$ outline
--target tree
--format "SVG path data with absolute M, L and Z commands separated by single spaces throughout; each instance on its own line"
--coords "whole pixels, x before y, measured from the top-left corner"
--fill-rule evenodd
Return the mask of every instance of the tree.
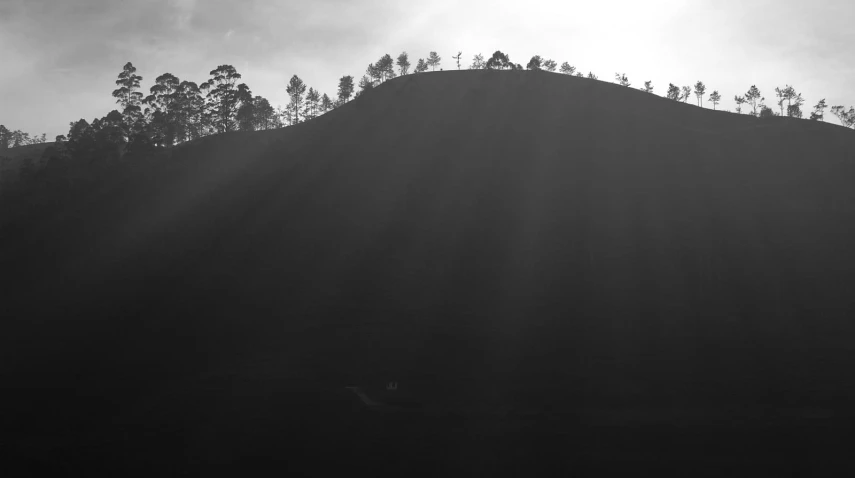
M 462 52 L 458 52 L 458 55 L 456 56 L 452 56 L 452 58 L 456 59 L 458 70 L 460 69 L 460 59 L 462 55 Z
M 855 126 L 855 108 L 851 107 L 847 112 L 843 105 L 837 105 L 831 107 L 831 111 L 840 121 L 842 125 L 848 128 Z
M 712 102 L 714 106 L 714 110 L 715 110 L 717 105 L 720 101 L 721 100 L 721 96 L 717 90 L 714 90 L 710 95 L 708 101 Z
M 687 102 L 688 97 L 691 95 L 692 90 L 690 86 L 683 86 L 681 89 L 681 99 L 684 103 Z
M 4 150 L 8 149 L 11 142 L 11 133 L 4 125 L 0 125 L 0 150 Z
M 364 74 L 360 82 L 359 86 L 361 90 L 357 93 L 357 97 L 362 94 L 366 91 L 374 88 L 374 85 L 372 81 L 365 75 Z
M 299 123 L 299 112 L 303 99 L 303 95 L 306 89 L 305 83 L 295 74 L 292 77 L 286 89 L 287 92 L 291 100 L 290 107 L 292 108 L 293 124 Z
M 676 101 L 681 101 L 681 93 L 680 88 L 669 82 L 669 87 L 666 94 L 666 98 Z
M 788 101 L 787 114 L 789 117 L 802 118 L 803 114 L 801 108 L 804 103 L 804 100 L 801 93 L 796 93 L 793 91 L 794 94 L 792 94 L 788 97 Z
M 526 66 L 526 69 L 531 70 L 540 70 L 541 68 L 542 60 L 540 56 L 538 55 L 534 55 L 530 60 Z
M 757 112 L 758 102 L 761 98 L 761 94 L 759 89 L 754 85 L 752 85 L 745 95 L 746 102 L 752 105 L 752 115 L 757 116 Z
M 371 81 L 373 86 L 377 86 L 381 81 L 383 77 L 383 71 L 379 65 L 369 64 L 366 70 L 366 75 Z
M 579 72 L 576 72 L 575 76 L 578 77 L 583 77 L 583 75 L 581 71 L 577 71 Z
M 400 69 L 400 75 L 402 76 L 407 74 L 409 70 L 410 64 L 408 60 L 408 55 L 406 51 L 403 51 L 397 58 L 397 64 Z
M 597 79 L 599 78 L 591 72 L 589 71 L 587 78 L 592 79 L 598 80 Z
M 774 117 L 775 115 L 774 111 L 770 108 L 765 105 L 766 104 L 761 104 L 760 107 L 760 112 L 759 117 L 764 119 Z
M 389 79 L 394 78 L 396 75 L 394 71 L 394 61 L 389 54 L 386 54 L 379 59 L 376 65 L 379 72 L 381 81 L 385 81 Z
M 615 81 L 619 83 L 622 86 L 628 87 L 631 86 L 631 85 L 625 73 L 623 74 L 616 73 L 615 76 Z
M 735 101 L 737 105 L 736 110 L 737 114 L 741 114 L 742 109 L 741 105 L 745 103 L 746 101 L 745 97 L 736 95 L 734 97 L 734 101 Z
M 138 91 L 140 87 L 140 82 L 143 78 L 136 74 L 137 69 L 133 66 L 131 62 L 127 62 L 123 68 L 122 72 L 119 73 L 118 78 L 115 83 L 119 88 L 113 91 L 112 96 L 116 99 L 116 103 L 121 106 L 121 113 L 126 116 L 126 123 L 129 123 L 128 116 L 138 110 L 143 99 L 143 93 Z
M 210 72 L 211 78 L 206 82 L 207 98 L 211 105 L 215 125 L 218 132 L 226 132 L 233 131 L 237 128 L 236 115 L 242 101 L 251 101 L 251 93 L 245 84 L 236 85 L 237 80 L 243 78 L 232 65 L 220 65 Z
M 194 82 L 183 81 L 178 87 L 175 93 L 176 97 L 174 107 L 178 115 L 176 136 L 182 141 L 199 138 L 207 134 L 210 126 L 207 111 L 207 105 L 202 94 L 202 89 Z
M 554 60 L 548 59 L 543 64 L 543 69 L 550 72 L 555 72 L 556 68 L 557 68 L 557 64 Z
M 421 73 L 427 71 L 428 67 L 428 65 L 421 57 L 417 63 L 415 70 L 416 73 Z
M 509 56 L 497 50 L 493 54 L 490 59 L 488 59 L 485 65 L 485 69 L 499 69 L 514 68 L 510 61 Z
M 324 113 L 325 113 L 333 109 L 333 103 L 329 96 L 325 93 L 322 95 L 321 102 L 321 108 Z
M 814 106 L 814 110 L 811 114 L 810 120 L 817 120 L 824 121 L 824 110 L 828 107 L 824 98 Z M 2 147 L 2 144 L 0 144 L 0 147 Z
M 778 99 L 777 103 L 779 106 L 781 110 L 781 115 L 783 115 L 783 103 L 786 99 L 786 95 L 785 90 L 778 87 L 776 87 L 775 90 L 776 96 Z
M 435 68 L 440 65 L 441 57 L 434 51 L 429 52 L 429 57 L 427 61 L 427 65 L 432 68 L 432 71 L 435 71 Z
M 560 73 L 569 75 L 573 75 L 576 70 L 576 67 L 569 65 L 569 63 L 565 61 L 561 65 L 560 69 Z
M 354 90 L 353 77 L 351 76 L 344 76 L 339 79 L 338 94 L 338 98 L 341 104 L 347 102 L 352 95 Z
M 470 69 L 483 69 L 487 66 L 484 60 L 483 55 L 479 53 L 480 54 L 476 54 L 473 58 L 473 62 L 470 66 Z
M 83 161 L 90 159 L 94 153 L 95 147 L 95 137 L 94 132 L 90 124 L 85 119 L 81 119 L 76 122 L 71 122 L 66 146 L 72 159 Z
M 241 131 L 256 131 L 256 114 L 254 101 L 246 101 L 241 105 L 237 112 L 236 118 L 238 125 L 238 129 Z
M 644 82 L 644 88 L 640 89 L 644 91 L 652 94 L 653 92 L 652 80 L 649 80 Z
M 706 88 L 704 84 L 699 80 L 694 86 L 694 92 L 696 96 L 698 99 L 698 105 L 702 107 L 702 99 L 704 95 Z
M 310 87 L 305 99 L 305 103 L 304 117 L 307 119 L 313 119 L 318 116 L 319 103 L 320 99 L 320 95 L 317 91 Z
M 180 116 L 176 108 L 178 97 L 177 93 L 180 85 L 180 80 L 175 76 L 170 73 L 166 73 L 157 77 L 155 81 L 155 85 L 150 88 L 150 95 L 143 101 L 155 111 L 160 113 L 158 116 L 158 128 L 160 131 L 163 145 L 170 146 L 174 144 L 179 132 L 179 126 Z
M 253 109 L 252 122 L 255 130 L 266 130 L 275 128 L 277 125 L 277 113 L 267 99 L 257 95 L 252 101 Z

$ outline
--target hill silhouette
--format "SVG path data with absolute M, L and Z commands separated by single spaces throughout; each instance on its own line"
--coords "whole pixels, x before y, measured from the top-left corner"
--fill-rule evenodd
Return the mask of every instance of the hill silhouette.
M 541 72 L 468 70 L 404 76 L 391 80 L 316 120 L 279 130 L 209 136 L 116 171 L 100 184 L 5 221 L 0 239 L 3 286 L 2 374 L 10 391 L 4 422 L 20 456 L 51 470 L 79 464 L 192 467 L 229 462 L 241 471 L 276 459 L 322 466 L 309 458 L 344 452 L 348 462 L 416 463 L 433 470 L 509 471 L 526 459 L 565 466 L 635 467 L 672 459 L 691 464 L 714 456 L 719 470 L 755 472 L 826 466 L 851 418 L 855 255 L 853 165 L 855 134 L 835 125 L 782 118 L 765 120 L 701 108 L 600 81 Z M 380 386 L 391 380 L 420 402 L 420 412 L 376 418 L 364 410 L 345 386 Z M 550 438 L 506 430 L 547 413 L 538 425 Z M 494 439 L 476 446 L 459 431 L 462 423 Z M 299 434 L 302 448 L 284 444 Z M 812 455 L 793 454 L 809 445 Z M 601 426 L 622 426 L 612 434 Z

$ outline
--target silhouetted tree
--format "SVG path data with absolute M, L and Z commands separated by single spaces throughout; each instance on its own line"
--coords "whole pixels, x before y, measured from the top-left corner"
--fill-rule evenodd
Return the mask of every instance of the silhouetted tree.
M 205 135 L 210 125 L 208 123 L 209 117 L 206 113 L 207 105 L 201 89 L 195 82 L 183 81 L 179 85 L 175 93 L 177 102 L 173 105 L 176 110 L 178 118 L 177 123 L 177 135 L 180 141 L 185 141 L 189 139 L 196 139 Z
M 742 106 L 746 101 L 745 97 L 736 95 L 734 96 L 734 100 L 737 104 L 736 108 L 736 112 L 741 115 L 742 110 Z
M 427 66 L 431 67 L 432 71 L 435 71 L 435 68 L 440 65 L 441 57 L 434 51 L 429 52 L 429 57 L 427 61 Z
M 320 102 L 323 113 L 325 113 L 329 111 L 333 108 L 333 103 L 329 97 L 326 93 L 324 93 L 321 98 L 321 102 Z
M 310 87 L 305 100 L 306 105 L 304 117 L 308 119 L 313 119 L 317 117 L 319 109 L 320 95 L 318 91 Z
M 688 98 L 691 94 L 692 90 L 690 86 L 683 86 L 681 89 L 681 100 L 685 103 L 686 103 Z
M 402 76 L 407 74 L 409 70 L 410 64 L 408 60 L 408 55 L 406 51 L 403 51 L 397 58 L 397 64 L 400 70 L 400 75 Z
M 140 105 L 143 99 L 143 93 L 139 91 L 140 87 L 140 82 L 143 78 L 136 74 L 137 69 L 133 66 L 131 62 L 127 62 L 115 83 L 119 88 L 113 91 L 112 96 L 116 99 L 116 103 L 121 106 L 121 112 L 125 117 L 125 125 L 129 125 L 137 120 L 141 111 Z
M 366 91 L 374 88 L 374 83 L 366 76 L 368 75 L 363 75 L 363 76 L 359 84 L 360 90 L 357 94 L 357 95 L 361 95 L 362 94 Z
M 804 100 L 801 93 L 795 93 L 794 90 L 788 98 L 787 114 L 789 117 L 802 118 L 803 114 L 801 107 L 804 103 Z
M 814 110 L 811 114 L 810 120 L 815 120 L 824 121 L 824 110 L 828 107 L 824 98 L 814 106 Z
M 71 157 L 76 160 L 87 160 L 91 158 L 94 153 L 95 145 L 95 136 L 90 124 L 85 119 L 81 119 L 76 122 L 71 122 L 66 146 Z
M 542 68 L 550 72 L 555 72 L 556 68 L 557 68 L 557 64 L 554 60 L 548 59 L 543 63 Z
M 421 73 L 427 71 L 428 67 L 428 65 L 421 57 L 417 63 L 415 70 L 416 73 Z
M 457 56 L 452 56 L 452 58 L 456 59 L 458 70 L 460 69 L 460 59 L 462 55 L 462 52 L 459 52 Z
M 486 69 L 499 69 L 503 70 L 512 67 L 509 56 L 497 50 L 491 57 L 487 62 L 485 66 Z
M 842 125 L 848 128 L 855 126 L 855 108 L 852 107 L 847 111 L 843 105 L 836 105 L 831 107 L 831 112 L 838 118 Z
M 721 96 L 717 90 L 714 90 L 710 95 L 708 101 L 712 102 L 714 106 L 714 110 L 715 110 L 717 105 L 720 101 L 721 100 Z
M 178 123 L 181 119 L 176 107 L 178 98 L 177 92 L 180 85 L 180 80 L 170 73 L 166 73 L 157 77 L 155 81 L 155 85 L 150 88 L 150 95 L 144 99 L 144 103 L 153 109 L 150 114 L 158 113 L 156 126 L 163 145 L 170 146 L 174 144 L 179 132 L 179 127 Z
M 0 125 L 0 150 L 4 150 L 8 149 L 11 142 L 11 133 L 4 125 Z
M 704 84 L 699 80 L 694 86 L 694 92 L 696 96 L 698 99 L 698 106 L 702 107 L 702 99 L 704 95 L 706 88 Z
M 652 80 L 649 80 L 644 82 L 644 88 L 640 89 L 644 91 L 652 94 L 653 92 Z
M 615 76 L 615 81 L 619 83 L 622 86 L 628 87 L 631 86 L 630 82 L 625 74 L 616 73 Z
M 669 82 L 669 87 L 666 94 L 666 98 L 676 101 L 681 101 L 681 92 L 679 87 Z
M 578 77 L 583 77 L 583 75 L 581 71 L 577 71 L 579 72 L 576 72 L 575 76 Z
M 538 55 L 534 55 L 530 60 L 526 66 L 526 69 L 531 70 L 540 70 L 541 68 L 542 60 L 540 56 Z
M 286 90 L 291 100 L 292 116 L 292 124 L 296 124 L 299 123 L 299 112 L 303 99 L 303 95 L 306 89 L 305 83 L 295 74 L 292 77 L 286 89 Z
M 385 81 L 389 79 L 394 78 L 396 75 L 394 71 L 394 61 L 389 54 L 385 54 L 376 64 L 380 74 L 381 81 Z
M 252 120 L 255 130 L 265 130 L 272 129 L 278 126 L 277 113 L 267 99 L 257 95 L 249 104 L 253 104 L 253 113 Z
M 218 132 L 228 132 L 236 129 L 236 114 L 241 102 L 245 100 L 251 100 L 251 93 L 245 84 L 236 85 L 237 80 L 241 79 L 241 76 L 232 65 L 221 65 L 209 74 L 213 77 L 207 81 L 208 89 L 207 98 L 210 102 L 214 110 L 215 122 Z
M 372 86 L 376 86 L 380 84 L 383 76 L 383 70 L 381 70 L 380 66 L 375 64 L 369 64 L 366 70 L 366 76 L 371 79 Z
M 778 99 L 777 103 L 781 110 L 781 115 L 783 115 L 783 104 L 786 98 L 785 95 L 786 97 L 785 89 L 782 89 L 776 86 L 775 90 L 776 96 Z
M 591 72 L 589 71 L 587 78 L 592 79 L 598 79 L 598 77 Z
M 759 117 L 762 118 L 770 118 L 775 116 L 775 115 L 774 111 L 770 108 L 763 104 L 761 104 L 760 107 L 760 112 Z
M 337 95 L 340 103 L 346 103 L 352 95 L 354 90 L 353 77 L 348 75 L 340 78 L 339 82 L 338 91 Z
M 576 67 L 572 66 L 567 62 L 566 61 L 562 63 L 559 71 L 563 74 L 572 75 L 576 72 Z
M 483 69 L 486 67 L 486 63 L 484 60 L 483 55 L 479 53 L 480 54 L 476 54 L 473 58 L 473 62 L 470 66 L 470 69 Z
M 759 89 L 753 84 L 746 93 L 745 98 L 747 103 L 752 105 L 752 115 L 757 116 L 757 112 L 758 102 L 761 98 L 761 94 Z

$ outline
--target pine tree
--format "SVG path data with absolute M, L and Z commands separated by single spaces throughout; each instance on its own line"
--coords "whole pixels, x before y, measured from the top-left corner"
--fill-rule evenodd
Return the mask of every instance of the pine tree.
M 694 86 L 694 92 L 696 96 L 698 99 L 698 106 L 702 107 L 702 99 L 704 95 L 706 88 L 704 84 L 699 80 Z
M 572 66 L 567 62 L 563 62 L 560 68 L 560 73 L 569 75 L 573 75 L 576 70 L 576 67 Z
M 557 64 L 554 60 L 548 59 L 543 64 L 543 69 L 550 72 L 555 72 L 556 68 L 557 68 Z
M 714 106 L 714 110 L 715 110 L 717 105 L 720 101 L 721 100 L 721 96 L 717 90 L 714 90 L 710 95 L 708 101 L 712 102 Z
M 691 94 L 692 90 L 690 86 L 683 86 L 681 89 L 681 100 L 685 103 L 686 103 L 688 98 Z
M 676 101 L 681 101 L 681 93 L 680 88 L 669 82 L 669 87 L 666 94 L 666 98 Z
M 324 114 L 328 112 L 333 108 L 333 104 L 329 96 L 325 93 L 322 95 L 321 102 L 321 108 Z
M 815 120 L 824 121 L 824 110 L 828 107 L 824 98 L 814 106 L 814 110 L 811 114 L 810 120 Z
M 394 61 L 389 54 L 385 54 L 376 64 L 376 67 L 380 75 L 380 80 L 385 81 L 389 79 L 394 78 L 396 75 L 394 71 Z
M 526 69 L 531 70 L 540 70 L 541 68 L 542 60 L 540 56 L 538 55 L 534 55 L 530 60 L 526 66 Z
M 295 74 L 291 79 L 288 86 L 286 87 L 286 91 L 291 99 L 290 105 L 292 109 L 293 120 L 292 124 L 296 124 L 300 122 L 299 117 L 300 108 L 303 101 L 303 95 L 306 89 L 305 83 Z
M 424 60 L 420 58 L 416 66 L 415 71 L 417 73 L 421 73 L 427 71 L 428 67 L 428 65 Z
M 410 64 L 408 60 L 408 55 L 406 51 L 403 51 L 397 58 L 397 64 L 400 69 L 400 75 L 402 76 L 407 74 L 409 70 Z
M 434 51 L 429 52 L 429 57 L 427 61 L 427 65 L 432 68 L 432 71 L 435 71 L 435 68 L 440 65 L 441 57 Z
M 734 97 L 734 101 L 735 101 L 737 105 L 736 110 L 737 114 L 741 114 L 742 108 L 742 103 L 743 105 L 746 101 L 746 100 L 744 96 L 740 96 L 736 95 Z
M 599 78 L 591 72 L 589 71 L 587 78 L 592 79 L 598 80 L 597 79 Z
M 640 89 L 644 91 L 652 94 L 653 92 L 652 80 L 649 80 L 644 82 L 644 88 Z
M 757 116 L 757 112 L 758 102 L 761 98 L 761 94 L 759 89 L 754 85 L 752 85 L 745 95 L 746 102 L 752 105 L 752 115 Z
M 624 74 L 616 73 L 615 76 L 615 81 L 619 83 L 622 86 L 628 87 L 631 86 L 631 85 L 625 73 Z
M 338 92 L 338 98 L 340 103 L 346 103 L 352 95 L 354 90 L 353 77 L 348 75 L 341 77 L 339 81 Z

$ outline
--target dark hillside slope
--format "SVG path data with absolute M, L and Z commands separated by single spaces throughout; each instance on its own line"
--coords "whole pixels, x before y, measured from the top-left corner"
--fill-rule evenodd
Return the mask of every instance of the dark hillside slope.
M 3 291 L 2 372 L 16 408 L 5 408 L 7 429 L 19 435 L 20 456 L 84 460 L 80 436 L 118 450 L 117 427 L 138 438 L 123 454 L 158 445 L 179 455 L 156 455 L 175 464 L 260 455 L 296 429 L 293 421 L 323 411 L 342 424 L 343 386 L 381 384 L 393 379 L 432 409 L 466 413 L 513 408 L 572 414 L 584 410 L 642 410 L 650 420 L 666 420 L 674 410 L 700 410 L 701 416 L 781 417 L 786 409 L 803 418 L 812 409 L 837 414 L 836 425 L 849 422 L 855 387 L 851 373 L 855 348 L 855 133 L 834 125 L 778 118 L 769 121 L 697 108 L 612 84 L 542 72 L 452 71 L 399 77 L 316 120 L 279 131 L 219 135 L 179 147 L 88 193 L 66 198 L 62 208 L 6 224 L 0 240 Z M 789 441 L 788 446 L 805 445 L 802 431 Z

